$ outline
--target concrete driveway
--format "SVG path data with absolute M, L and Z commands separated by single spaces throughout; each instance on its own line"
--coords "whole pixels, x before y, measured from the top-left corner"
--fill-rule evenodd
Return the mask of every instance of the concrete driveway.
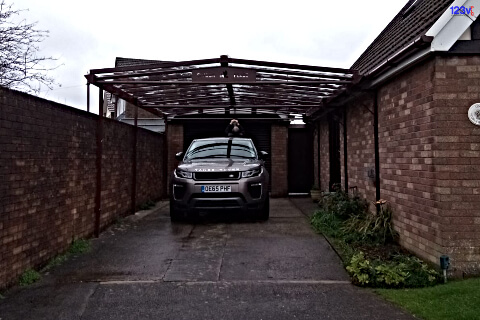
M 129 219 L 113 227 L 94 240 L 91 252 L 70 260 L 47 275 L 38 283 L 31 287 L 13 289 L 4 300 L 0 300 L 0 320 L 23 319 L 257 319 L 415 319 L 368 291 L 351 285 L 338 257 L 323 237 L 312 232 L 305 214 L 311 213 L 313 207 L 309 199 L 271 199 L 271 218 L 268 222 L 214 221 L 209 220 L 194 224 L 170 224 L 167 203 L 160 203 L 152 213 L 141 219 Z

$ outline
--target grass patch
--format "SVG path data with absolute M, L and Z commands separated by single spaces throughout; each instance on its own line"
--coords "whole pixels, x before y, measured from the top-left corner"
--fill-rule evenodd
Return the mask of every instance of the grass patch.
M 71 256 L 85 253 L 91 250 L 91 245 L 89 240 L 83 239 L 75 239 L 71 244 L 65 253 L 56 256 L 49 261 L 45 267 L 41 269 L 41 272 L 45 272 L 53 268 L 62 264 L 70 258 Z
M 32 269 L 27 269 L 27 270 L 23 272 L 19 279 L 19 285 L 22 286 L 27 286 L 32 284 L 38 281 L 41 277 L 40 273 Z
M 72 242 L 72 243 L 67 251 L 67 254 L 72 255 L 81 254 L 89 252 L 91 249 L 91 245 L 89 240 L 83 239 L 77 239 Z
M 378 289 L 374 291 L 388 300 L 402 307 L 417 316 L 427 320 L 471 320 L 480 318 L 480 278 L 459 281 L 455 281 L 442 285 L 427 288 L 394 290 L 388 289 Z

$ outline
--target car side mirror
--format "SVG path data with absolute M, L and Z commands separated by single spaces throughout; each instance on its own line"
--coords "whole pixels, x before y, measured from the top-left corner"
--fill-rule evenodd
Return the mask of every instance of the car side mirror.
M 264 151 L 260 151 L 259 156 L 260 159 L 264 160 L 268 159 L 270 155 L 269 154 L 268 152 Z
M 184 152 L 179 152 L 175 154 L 176 161 L 177 160 L 182 161 L 184 156 Z

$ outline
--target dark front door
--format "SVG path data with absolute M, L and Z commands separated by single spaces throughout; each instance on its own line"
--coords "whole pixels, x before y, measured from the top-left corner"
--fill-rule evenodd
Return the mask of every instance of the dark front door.
M 289 193 L 308 193 L 313 185 L 313 144 L 311 132 L 307 127 L 290 127 L 288 134 L 288 188 Z
M 329 153 L 330 171 L 329 190 L 333 191 L 332 187 L 336 184 L 341 184 L 341 170 L 340 147 L 340 127 L 338 120 L 334 116 L 330 116 L 328 120 L 329 124 Z

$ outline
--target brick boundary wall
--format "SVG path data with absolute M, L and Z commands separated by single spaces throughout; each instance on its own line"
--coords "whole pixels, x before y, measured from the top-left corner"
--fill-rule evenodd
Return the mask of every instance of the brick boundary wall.
M 91 236 L 95 228 L 96 148 L 97 115 L 89 113 L 16 91 L 0 88 L 0 182 L 0 285 L 2 289 L 13 283 L 26 269 L 40 267 L 53 257 L 67 249 L 72 240 Z M 104 230 L 114 219 L 131 213 L 132 167 L 132 145 L 135 127 L 104 118 L 103 156 L 102 161 L 102 211 L 100 228 Z M 163 180 L 163 164 L 164 136 L 138 128 L 136 205 L 146 201 L 159 199 L 164 191 Z

